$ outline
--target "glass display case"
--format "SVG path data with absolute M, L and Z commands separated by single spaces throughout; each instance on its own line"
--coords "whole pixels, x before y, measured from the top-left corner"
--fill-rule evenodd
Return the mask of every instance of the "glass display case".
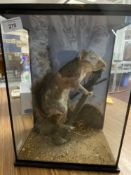
M 6 82 L 9 110 L 11 122 L 15 155 L 15 165 L 32 166 L 54 168 L 60 168 L 119 172 L 118 165 L 131 101 L 130 97 L 131 81 L 131 56 L 130 52 L 131 34 L 131 7 L 128 5 L 109 5 L 104 4 L 98 5 L 74 5 L 67 4 L 63 5 L 57 4 L 28 4 L 24 5 L 0 5 L 1 15 L 1 46 L 4 59 L 6 74 Z

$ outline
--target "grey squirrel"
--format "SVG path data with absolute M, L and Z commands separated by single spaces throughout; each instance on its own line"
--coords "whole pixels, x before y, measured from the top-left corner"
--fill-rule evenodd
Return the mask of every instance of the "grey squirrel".
M 49 73 L 41 79 L 32 85 L 32 96 L 33 108 L 36 121 L 35 122 L 35 127 L 44 133 L 46 133 L 46 132 L 50 135 L 53 140 L 55 144 L 62 144 L 67 142 L 67 140 L 65 136 L 67 132 L 73 129 L 72 125 L 71 127 L 65 124 L 67 118 L 68 110 L 68 106 L 69 94 L 72 89 L 80 89 L 84 94 L 88 95 L 92 95 L 92 92 L 90 92 L 81 85 L 81 81 L 86 77 L 91 75 L 94 72 L 102 69 L 106 67 L 106 64 L 103 59 L 98 56 L 95 52 L 91 51 L 88 52 L 84 50 L 80 52 L 80 57 L 75 59 L 64 66 L 56 73 Z

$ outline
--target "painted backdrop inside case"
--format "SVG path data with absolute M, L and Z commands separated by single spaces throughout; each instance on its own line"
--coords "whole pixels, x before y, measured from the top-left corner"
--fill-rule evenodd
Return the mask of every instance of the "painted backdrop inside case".
M 122 58 L 118 53 L 124 46 L 124 38 L 125 26 L 130 23 L 128 18 L 123 16 L 66 15 L 5 15 L 5 17 L 12 18 L 17 16 L 21 18 L 24 29 L 18 30 L 11 32 L 5 32 L 2 27 L 2 34 L 4 54 L 11 107 L 12 118 L 17 158 L 17 160 L 21 160 L 50 162 L 87 164 L 96 165 L 107 165 L 116 166 L 123 129 L 129 96 L 129 88 L 126 102 L 122 102 L 112 95 L 113 105 L 106 104 L 107 93 L 113 89 L 115 94 L 114 83 L 116 79 L 112 59 L 117 61 Z M 16 91 L 20 93 L 16 96 L 13 95 Z M 121 122 L 117 125 L 118 117 Z M 123 72 L 122 66 L 118 68 Z M 116 142 L 111 142 L 113 137 Z M 118 108 L 121 112 L 117 114 Z M 15 78 L 12 81 L 11 77 Z

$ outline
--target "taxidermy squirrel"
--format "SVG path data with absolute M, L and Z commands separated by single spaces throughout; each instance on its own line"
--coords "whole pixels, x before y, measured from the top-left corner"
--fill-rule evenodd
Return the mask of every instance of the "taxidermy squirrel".
M 80 52 L 80 57 L 75 59 L 64 66 L 56 73 L 49 73 L 40 80 L 32 85 L 32 97 L 33 107 L 35 118 L 35 128 L 39 130 L 41 132 L 46 133 L 51 136 L 55 144 L 59 145 L 67 142 L 66 136 L 68 132 L 69 131 L 73 129 L 73 126 L 66 125 L 65 123 L 67 118 L 68 110 L 68 106 L 69 94 L 72 89 L 78 89 L 82 91 L 85 95 L 92 95 L 92 92 L 90 92 L 81 85 L 81 81 L 86 77 L 91 75 L 92 73 L 102 69 L 106 67 L 105 63 L 95 52 L 91 51 L 88 52 L 84 50 Z

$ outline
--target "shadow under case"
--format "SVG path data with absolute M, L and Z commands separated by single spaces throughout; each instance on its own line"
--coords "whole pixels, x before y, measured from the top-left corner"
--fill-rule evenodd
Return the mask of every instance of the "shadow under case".
M 1 5 L 1 41 L 2 51 L 5 63 L 7 91 L 13 138 L 16 160 L 14 165 L 74 169 L 118 172 L 119 159 L 128 116 L 130 104 L 130 79 L 131 61 L 129 49 L 129 44 L 131 41 L 131 11 L 130 6 L 126 5 L 66 5 L 42 4 L 44 5 L 28 4 L 24 5 Z M 9 26 L 13 24 L 17 26 Z

